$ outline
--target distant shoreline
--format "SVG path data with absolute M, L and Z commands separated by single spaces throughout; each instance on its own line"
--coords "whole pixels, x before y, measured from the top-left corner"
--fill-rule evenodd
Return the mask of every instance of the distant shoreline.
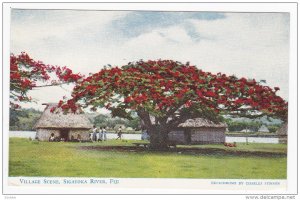
M 286 135 L 270 134 L 242 134 L 244 133 L 238 134 L 240 133 L 234 134 L 226 134 L 225 132 L 225 136 L 236 137 L 256 137 L 271 138 L 279 138 L 286 137 Z

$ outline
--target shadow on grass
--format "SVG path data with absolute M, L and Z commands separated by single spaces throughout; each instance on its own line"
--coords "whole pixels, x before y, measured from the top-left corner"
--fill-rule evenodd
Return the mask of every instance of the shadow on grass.
M 203 155 L 210 156 L 208 155 L 228 156 L 232 156 L 251 157 L 255 156 L 256 157 L 286 157 L 287 155 L 286 153 L 282 152 L 272 152 L 256 151 L 234 150 L 230 150 L 215 148 L 189 148 L 180 147 L 176 148 L 171 148 L 167 150 L 163 151 L 157 150 L 149 150 L 148 148 L 132 146 L 82 146 L 78 148 L 84 150 L 106 151 L 129 152 L 155 153 L 169 153 L 180 154 L 199 155 Z

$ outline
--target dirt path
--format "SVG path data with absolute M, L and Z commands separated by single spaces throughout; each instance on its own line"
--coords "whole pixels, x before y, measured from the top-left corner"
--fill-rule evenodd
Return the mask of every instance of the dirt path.
M 172 148 L 167 151 L 151 151 L 146 148 L 142 147 L 130 146 L 83 146 L 78 148 L 84 150 L 106 151 L 130 152 L 156 152 L 167 153 L 165 152 L 172 153 L 182 154 L 203 155 L 210 155 L 231 156 L 241 156 L 246 157 L 250 156 L 267 157 L 286 157 L 287 155 L 286 153 L 280 152 L 274 152 L 252 151 L 230 150 L 214 148 L 185 148 L 181 147 L 177 148 Z

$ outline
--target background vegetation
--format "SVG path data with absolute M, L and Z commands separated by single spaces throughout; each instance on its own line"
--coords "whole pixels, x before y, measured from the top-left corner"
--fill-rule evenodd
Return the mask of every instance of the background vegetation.
M 110 114 L 86 113 L 92 123 L 99 127 L 107 127 L 109 131 L 116 131 L 117 127 L 121 126 L 125 127 L 124 133 L 140 133 L 141 129 L 140 124 L 140 119 L 136 116 L 132 116 L 132 120 L 116 117 L 112 118 Z M 246 129 L 250 130 L 252 132 L 257 132 L 260 127 L 265 124 L 271 133 L 275 133 L 282 124 L 282 121 L 273 119 L 262 118 L 260 119 L 252 120 L 245 118 L 224 118 L 225 122 L 227 123 L 229 132 L 238 132 L 242 131 Z M 10 109 L 10 130 L 15 130 L 34 131 L 34 125 L 39 118 L 43 112 L 31 108 L 29 109 L 22 109 L 16 110 Z
M 100 114 L 90 120 L 98 127 L 107 127 L 111 129 L 117 129 L 118 126 L 122 125 L 128 128 L 129 126 L 133 130 L 139 131 L 141 129 L 140 124 L 140 119 L 136 116 L 131 118 L 133 118 L 132 120 L 120 118 L 118 117 L 112 118 L 109 114 L 105 115 L 104 114 Z M 130 129 L 129 130 L 130 132 Z
M 258 132 L 258 131 L 262 125 L 265 125 L 271 133 L 275 133 L 280 127 L 282 124 L 282 122 L 276 122 L 278 121 L 273 122 L 271 121 L 268 123 L 266 123 L 264 119 L 256 120 L 235 120 L 228 118 L 224 120 L 228 126 L 228 131 L 231 132 L 239 132 L 243 131 L 247 129 L 250 132 Z
M 22 109 L 16 110 L 14 109 L 10 109 L 10 121 L 9 119 L 10 130 L 16 130 L 31 131 L 35 131 L 34 126 L 36 122 L 40 117 L 42 113 L 41 111 L 36 110 L 32 108 L 28 109 Z
M 106 127 L 111 131 L 113 131 L 117 129 L 116 127 L 122 126 L 126 129 L 122 131 L 124 132 L 133 133 L 140 133 L 140 119 L 136 116 L 132 116 L 132 120 L 124 119 L 117 117 L 113 118 L 108 114 L 104 115 L 104 114 L 87 113 L 87 115 L 91 122 L 97 126 L 98 127 Z M 37 121 L 40 117 L 43 111 L 39 111 L 32 108 L 29 109 L 20 109 L 16 110 L 14 109 L 10 109 L 10 130 L 19 131 L 35 131 L 34 126 Z

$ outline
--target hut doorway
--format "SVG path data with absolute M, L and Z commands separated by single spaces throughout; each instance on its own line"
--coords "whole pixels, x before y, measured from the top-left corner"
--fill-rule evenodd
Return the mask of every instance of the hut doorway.
M 68 141 L 69 139 L 69 129 L 61 129 L 60 132 L 60 138 L 64 140 L 64 141 Z
M 188 129 L 184 131 L 185 143 L 187 144 L 191 144 L 191 130 Z

